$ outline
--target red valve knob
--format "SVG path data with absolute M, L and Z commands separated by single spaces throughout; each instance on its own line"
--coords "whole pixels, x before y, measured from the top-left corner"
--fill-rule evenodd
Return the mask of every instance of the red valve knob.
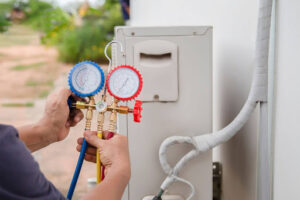
M 136 100 L 135 103 L 134 107 L 133 112 L 134 121 L 136 122 L 140 122 L 142 120 L 140 120 L 142 116 L 141 114 L 142 108 L 142 101 L 138 100 Z

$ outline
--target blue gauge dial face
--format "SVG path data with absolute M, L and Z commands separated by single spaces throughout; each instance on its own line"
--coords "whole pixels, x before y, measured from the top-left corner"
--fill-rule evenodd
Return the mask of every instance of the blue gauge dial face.
M 76 65 L 71 72 L 69 79 L 71 89 L 76 95 L 84 97 L 93 95 L 100 91 L 102 89 L 104 81 L 104 77 L 103 72 L 100 67 L 95 64 L 96 63 L 88 62 L 83 62 Z

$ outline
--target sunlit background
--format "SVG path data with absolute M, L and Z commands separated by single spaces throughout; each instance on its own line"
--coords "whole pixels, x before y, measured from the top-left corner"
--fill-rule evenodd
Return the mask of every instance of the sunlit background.
M 54 0 L 40 1 L 36 0 L 12 1 L 0 0 L 0 123 L 9 124 L 17 126 L 36 122 L 42 116 L 47 96 L 52 91 L 59 87 L 67 87 L 67 75 L 72 66 L 78 62 L 85 60 L 91 60 L 98 63 L 105 69 L 107 61 L 104 55 L 104 48 L 107 42 L 112 40 L 114 26 L 121 25 L 128 22 L 129 7 L 117 0 Z M 83 122 L 71 131 L 70 135 L 65 141 L 51 145 L 33 154 L 46 177 L 65 195 L 68 189 L 77 160 L 78 154 L 75 149 L 77 138 L 83 134 Z M 82 170 L 75 193 L 74 199 L 78 199 L 84 195 L 88 189 L 88 179 L 96 176 L 96 165 L 85 162 Z

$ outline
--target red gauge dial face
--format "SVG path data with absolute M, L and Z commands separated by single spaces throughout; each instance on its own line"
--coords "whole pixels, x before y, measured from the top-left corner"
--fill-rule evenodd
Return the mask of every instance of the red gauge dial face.
M 141 75 L 138 70 L 131 66 L 127 65 L 122 65 L 115 68 L 108 74 L 107 81 L 107 88 L 109 93 L 116 98 L 124 101 L 133 99 L 138 96 L 142 88 L 142 79 Z

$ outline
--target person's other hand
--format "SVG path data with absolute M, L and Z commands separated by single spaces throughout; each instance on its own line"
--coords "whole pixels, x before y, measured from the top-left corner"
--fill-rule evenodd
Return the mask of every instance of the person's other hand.
M 119 172 L 129 181 L 130 175 L 130 163 L 129 156 L 128 141 L 126 136 L 118 135 L 120 134 L 115 134 L 111 139 L 107 140 L 99 139 L 96 131 L 87 131 L 84 133 L 84 137 L 89 144 L 87 148 L 85 156 L 85 160 L 92 162 L 96 162 L 96 148 L 98 148 L 100 154 L 101 164 L 105 166 L 106 168 L 105 172 L 105 176 L 109 176 L 112 174 Z M 77 140 L 78 144 L 76 150 L 80 152 L 84 138 L 80 138 Z M 104 138 L 107 138 L 109 132 L 105 131 L 103 134 Z
M 55 142 L 60 141 L 66 138 L 69 132 L 70 128 L 74 126 L 79 122 L 80 122 L 84 115 L 81 110 L 76 110 L 72 111 L 71 116 L 69 109 L 67 101 L 69 96 L 72 94 L 71 90 L 64 88 L 60 88 L 48 96 L 46 103 L 44 115 L 38 123 L 42 127 L 44 131 L 42 131 L 43 136 L 47 137 L 50 142 L 51 143 Z

